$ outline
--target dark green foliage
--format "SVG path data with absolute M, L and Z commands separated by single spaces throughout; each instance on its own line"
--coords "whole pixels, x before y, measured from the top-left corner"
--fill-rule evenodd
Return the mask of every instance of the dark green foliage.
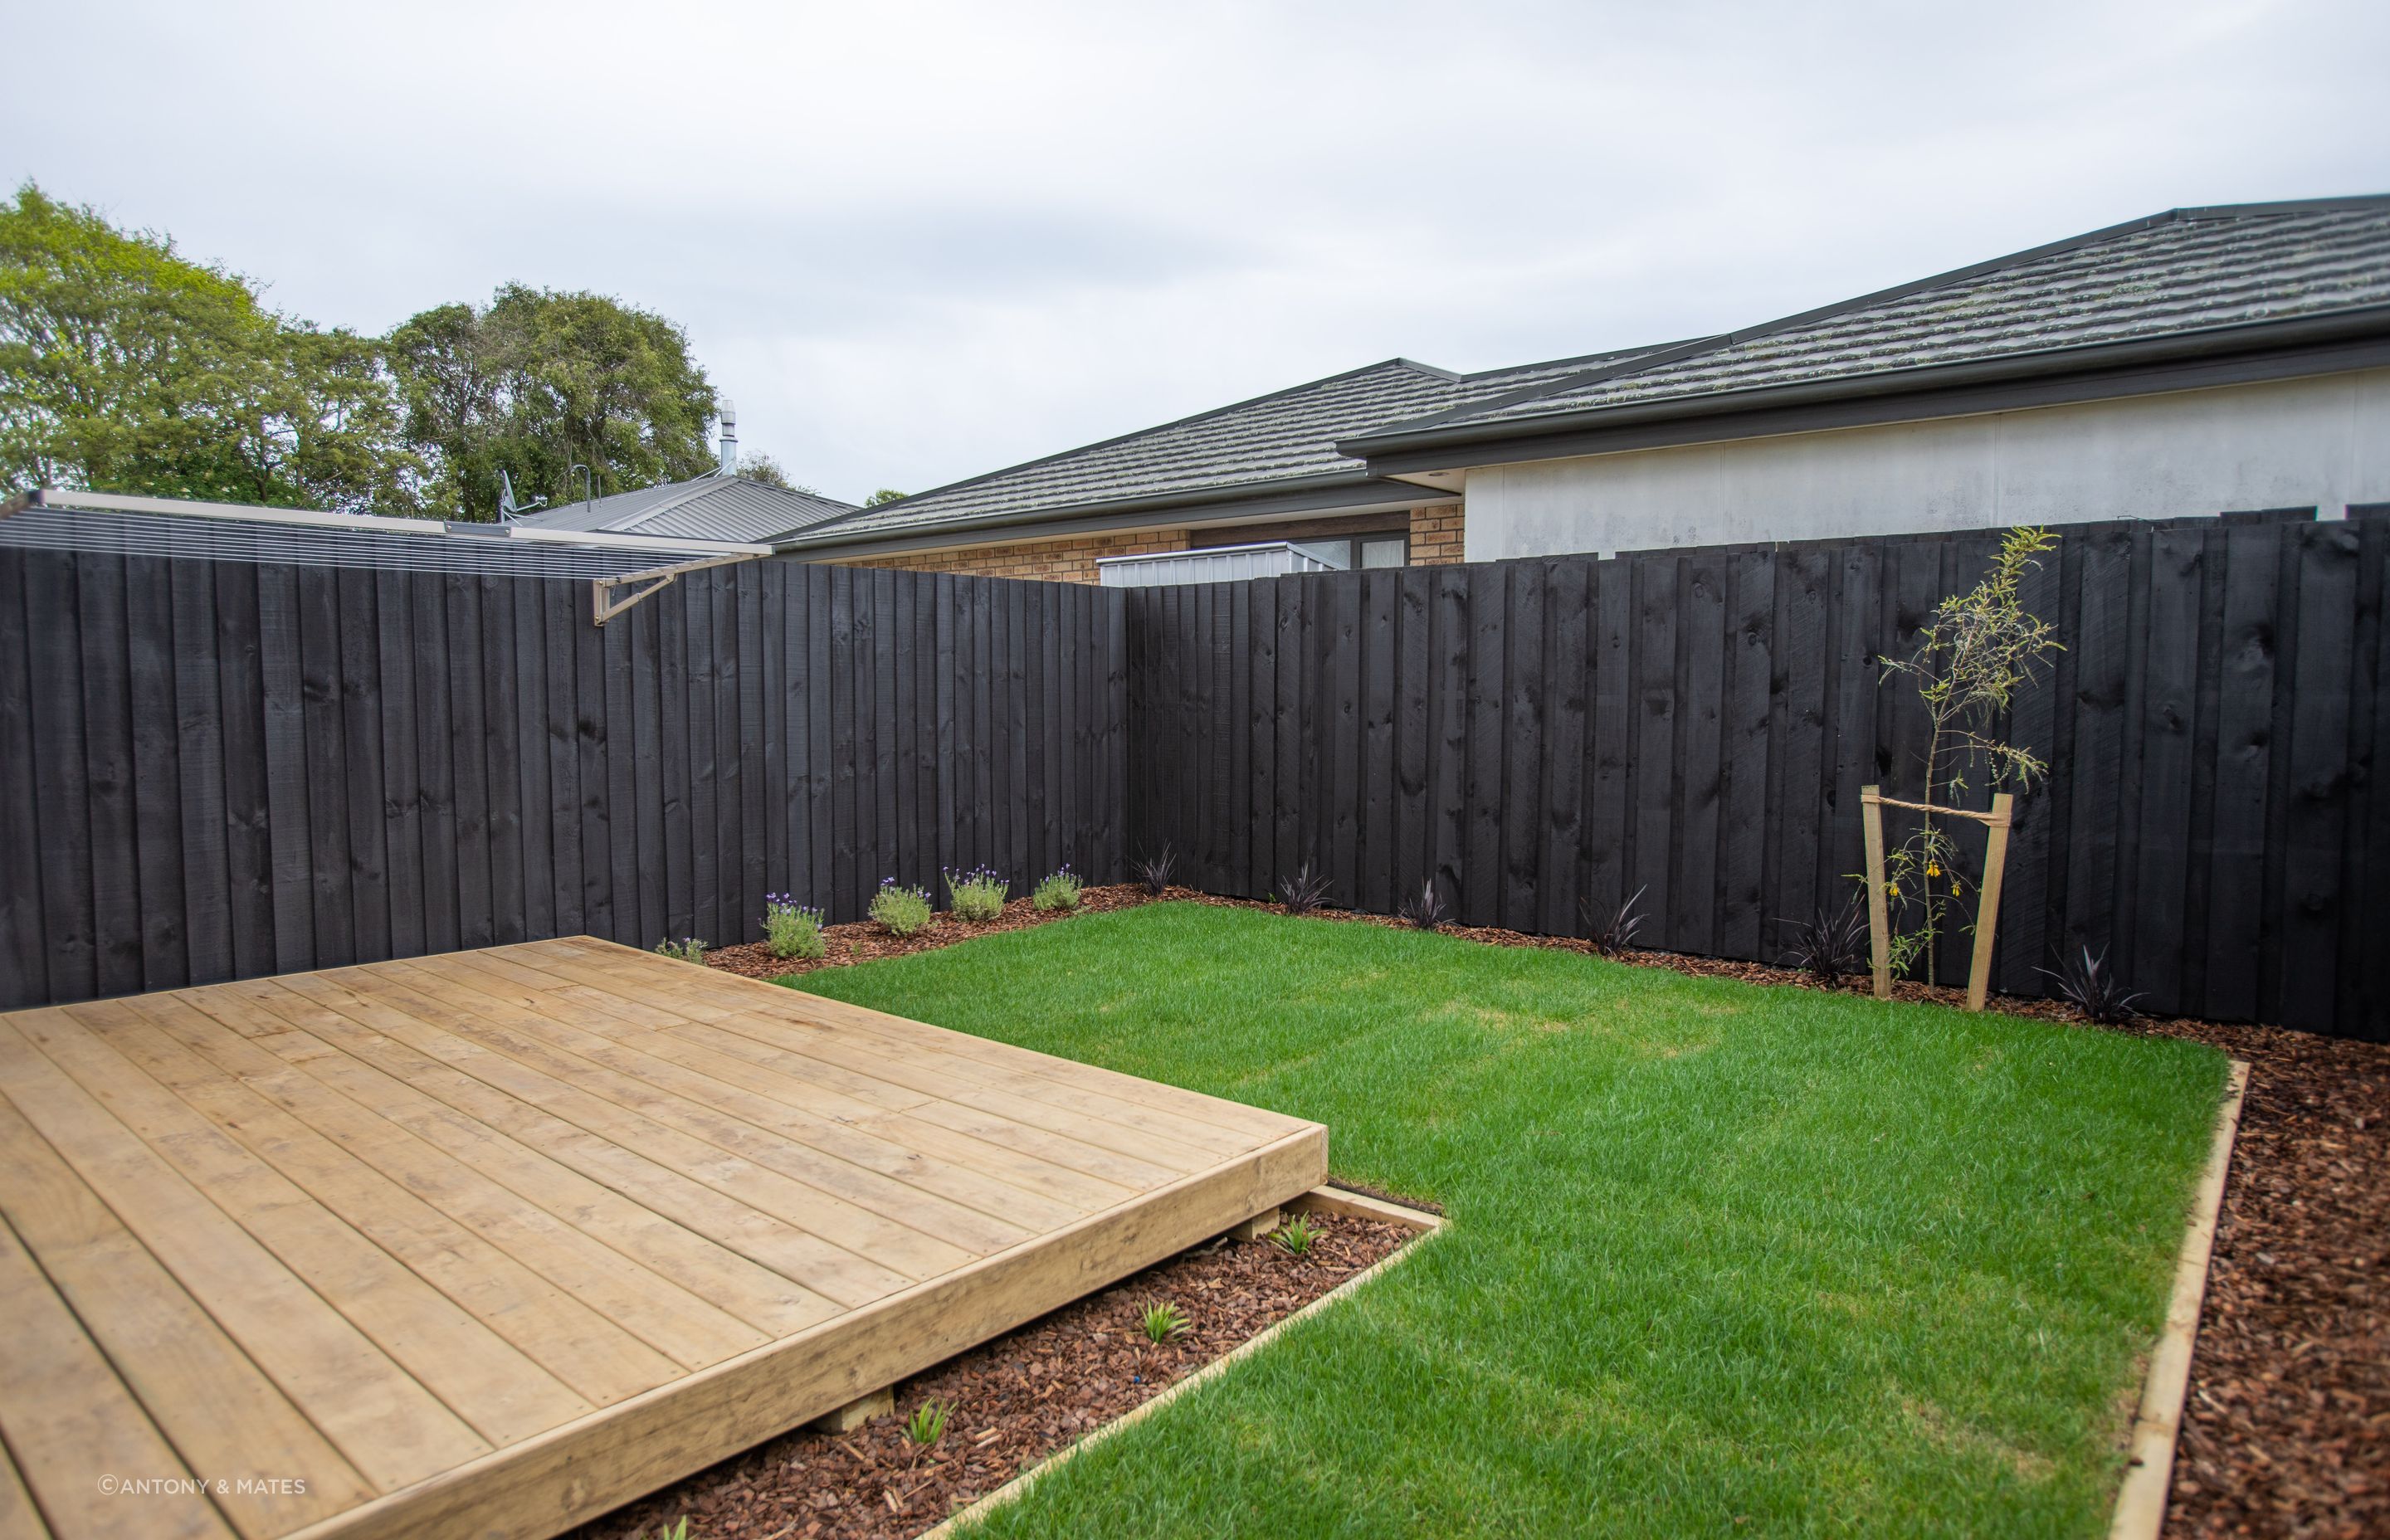
M 429 501 L 446 519 L 487 520 L 495 518 L 503 469 L 520 494 L 565 503 L 589 490 L 570 469 L 575 463 L 595 468 L 594 491 L 602 494 L 697 476 L 718 464 L 707 438 L 716 409 L 715 394 L 675 323 L 606 296 L 508 284 L 485 309 L 455 302 L 422 312 L 393 330 L 389 340 L 391 362 L 404 394 L 406 437 L 425 451 L 435 468 Z
M 325 330 L 267 309 L 249 278 L 186 257 L 161 233 L 118 230 L 95 209 L 58 203 L 29 182 L 0 208 L 0 480 L 17 490 L 53 484 L 135 494 L 375 513 L 416 513 L 424 464 L 401 440 L 399 398 L 376 341 L 341 329 Z

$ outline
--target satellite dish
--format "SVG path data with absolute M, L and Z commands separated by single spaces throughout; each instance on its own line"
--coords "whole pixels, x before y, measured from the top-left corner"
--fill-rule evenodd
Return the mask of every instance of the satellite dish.
M 501 473 L 501 498 L 499 507 L 499 519 L 502 523 L 511 523 L 527 514 L 543 507 L 547 500 L 544 497 L 534 497 L 527 503 L 518 503 L 509 475 L 502 467 Z

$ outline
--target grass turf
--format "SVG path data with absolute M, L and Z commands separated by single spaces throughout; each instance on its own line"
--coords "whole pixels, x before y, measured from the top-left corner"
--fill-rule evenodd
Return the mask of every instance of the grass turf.
M 790 982 L 810 991 L 1325 1122 L 1337 1174 L 1446 1204 L 1453 1225 L 1417 1258 L 1201 1392 L 1068 1466 L 985 1526 L 984 1534 L 1241 1535 L 1799 1534 L 2094 1535 L 2104 1532 L 2145 1350 L 2161 1322 L 2191 1193 L 2228 1072 L 2222 1055 L 2195 1045 L 1611 965 L 1575 953 L 1489 947 L 1441 936 L 1174 903 L 1120 911 Z

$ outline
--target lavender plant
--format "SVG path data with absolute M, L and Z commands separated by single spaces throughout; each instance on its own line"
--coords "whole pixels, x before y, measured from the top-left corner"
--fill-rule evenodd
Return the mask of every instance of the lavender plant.
M 869 905 L 868 915 L 891 934 L 902 938 L 919 933 L 931 923 L 932 913 L 928 892 L 920 888 L 902 886 L 893 878 L 884 878 Z
M 1040 912 L 1057 910 L 1074 911 L 1079 905 L 1084 882 L 1065 863 L 1058 871 L 1040 881 L 1033 892 L 1033 906 Z
M 950 892 L 952 912 L 965 920 L 979 923 L 992 921 L 1001 914 L 1009 891 L 1009 882 L 998 877 L 992 868 L 981 867 L 967 872 L 948 870 L 944 875 Z
M 767 946 L 774 956 L 785 959 L 817 960 L 826 955 L 827 944 L 822 933 L 823 910 L 800 905 L 791 894 L 767 894 L 764 923 Z

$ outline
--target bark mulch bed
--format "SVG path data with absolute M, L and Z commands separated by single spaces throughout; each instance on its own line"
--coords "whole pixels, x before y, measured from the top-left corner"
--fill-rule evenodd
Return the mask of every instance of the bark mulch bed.
M 1314 1214 L 1321 1232 L 1305 1258 L 1292 1256 L 1267 1241 L 1216 1240 L 1190 1250 L 895 1386 L 895 1410 L 844 1436 L 805 1430 L 780 1436 L 572 1532 L 578 1540 L 637 1540 L 688 1517 L 691 1540 L 901 1540 L 919 1534 L 1099 1426 L 1116 1418 L 1329 1291 L 1415 1238 L 1407 1227 L 1377 1220 Z M 1176 1303 L 1190 1322 L 1185 1333 L 1160 1346 L 1150 1342 L 1139 1324 L 1145 1305 L 1153 1300 Z M 926 1450 L 912 1444 L 906 1429 L 910 1413 L 933 1398 L 954 1407 L 942 1438 Z
M 949 912 L 937 912 L 927 929 L 905 939 L 889 935 L 877 922 L 867 919 L 824 927 L 827 956 L 815 962 L 778 959 L 760 942 L 711 949 L 705 956 L 706 965 L 748 977 L 769 979 L 906 955 L 992 933 L 1012 930 L 1151 901 L 1142 889 L 1129 883 L 1084 889 L 1077 910 L 1037 911 L 1028 895 L 1010 898 L 996 919 L 977 923 L 962 921 Z
M 2145 1020 L 2126 1030 L 2207 1042 L 2253 1067 L 2211 1266 L 2180 1437 L 2166 1532 L 2176 1536 L 2288 1535 L 2331 1540 L 2390 1535 L 2390 1046 L 2261 1027 L 2178 1020 Z M 1047 922 L 1022 900 L 989 926 L 962 927 L 946 916 L 927 934 L 901 943 L 863 936 L 870 924 L 832 928 L 860 949 L 815 967 L 944 944 L 984 930 Z M 1616 960 L 1766 985 L 1822 987 L 1799 969 L 1638 950 Z M 1587 941 L 1448 924 L 1445 932 L 1482 943 L 1589 952 Z M 1999 996 L 1993 1008 L 2040 1020 L 2079 1021 L 2064 1001 Z M 1152 901 L 1135 885 L 1087 889 L 1083 913 Z M 733 961 L 762 947 L 735 947 L 708 958 L 763 977 L 793 970 L 774 960 Z M 1901 982 L 1895 996 L 1960 1006 L 1963 992 Z M 1173 888 L 1167 898 L 1227 906 L 1274 906 Z M 1321 919 L 1396 925 L 1389 917 L 1322 911 Z M 1863 976 L 1838 987 L 1863 994 Z

